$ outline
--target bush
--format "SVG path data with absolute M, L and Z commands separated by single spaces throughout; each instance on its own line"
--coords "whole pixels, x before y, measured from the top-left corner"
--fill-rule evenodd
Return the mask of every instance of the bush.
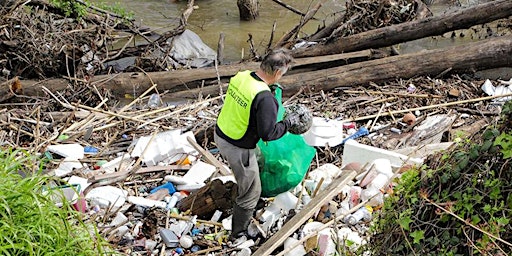
M 103 241 L 93 226 L 88 226 L 82 221 L 80 213 L 72 209 L 65 199 L 62 207 L 57 207 L 50 197 L 43 192 L 51 182 L 57 182 L 54 178 L 41 174 L 42 162 L 26 153 L 19 151 L 0 151 L 0 209 L 0 255 L 99 255 L 103 253 Z
M 460 140 L 455 147 L 430 157 L 422 168 L 409 171 L 403 174 L 392 194 L 386 201 L 381 214 L 373 227 L 373 247 L 368 249 L 376 255 L 512 255 L 512 227 L 510 221 L 512 217 L 512 172 L 510 166 L 510 158 L 512 154 L 512 134 L 511 130 L 512 102 L 508 102 L 503 108 L 501 121 L 472 137 Z

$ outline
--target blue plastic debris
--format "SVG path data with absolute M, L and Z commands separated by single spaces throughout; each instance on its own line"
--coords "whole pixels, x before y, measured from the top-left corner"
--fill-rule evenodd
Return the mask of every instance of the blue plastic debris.
M 177 191 L 176 190 L 174 186 L 171 182 L 168 182 L 164 184 L 154 188 L 149 192 L 152 194 L 161 189 L 168 189 L 170 195 Z

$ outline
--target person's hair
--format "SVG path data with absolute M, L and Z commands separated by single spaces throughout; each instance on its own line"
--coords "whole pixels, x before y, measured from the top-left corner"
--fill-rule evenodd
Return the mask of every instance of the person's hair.
M 260 69 L 264 72 L 269 75 L 274 75 L 280 69 L 283 75 L 285 74 L 289 66 L 293 60 L 293 58 L 287 49 L 283 48 L 279 48 L 271 51 L 264 56 L 260 65 Z

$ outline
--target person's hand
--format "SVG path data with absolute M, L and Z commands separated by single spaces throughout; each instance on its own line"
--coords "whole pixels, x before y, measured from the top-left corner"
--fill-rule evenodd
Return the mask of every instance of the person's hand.
M 295 104 L 297 105 L 292 105 L 285 108 L 284 121 L 287 125 L 288 131 L 289 132 L 296 135 L 305 133 L 309 130 L 312 124 L 312 116 L 308 108 L 301 104 Z
M 287 123 L 287 126 L 289 130 L 292 127 L 298 126 L 300 123 L 300 116 L 295 112 L 289 112 L 291 113 L 286 113 L 284 118 L 284 122 Z

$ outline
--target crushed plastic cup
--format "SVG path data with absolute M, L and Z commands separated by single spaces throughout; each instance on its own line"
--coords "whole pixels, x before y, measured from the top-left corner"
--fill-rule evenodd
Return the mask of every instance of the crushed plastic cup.
M 161 101 L 160 97 L 158 93 L 152 93 L 154 94 L 150 95 L 148 102 L 148 107 L 151 108 L 156 108 L 160 106 L 161 102 Z

